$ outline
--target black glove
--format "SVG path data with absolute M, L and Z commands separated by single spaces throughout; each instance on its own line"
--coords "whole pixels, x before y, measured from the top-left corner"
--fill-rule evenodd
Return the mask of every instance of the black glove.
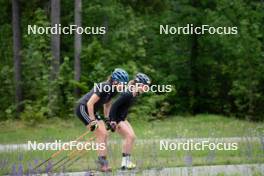
M 99 127 L 98 126 L 98 125 L 96 120 L 92 120 L 90 123 L 90 131 L 92 131 L 92 132 Z
M 115 132 L 116 128 L 116 122 L 112 121 L 110 122 L 108 118 L 104 118 L 106 119 L 104 120 L 106 125 L 106 128 L 107 130 L 111 130 L 111 132 Z
M 107 130 L 111 130 L 111 127 L 110 122 L 108 118 L 105 118 L 104 120 L 106 127 Z
M 111 121 L 110 124 L 112 133 L 113 132 L 115 132 L 117 124 L 115 121 Z

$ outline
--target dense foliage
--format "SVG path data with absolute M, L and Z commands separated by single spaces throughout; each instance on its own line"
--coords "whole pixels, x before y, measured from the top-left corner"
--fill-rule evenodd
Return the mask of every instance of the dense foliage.
M 264 18 L 264 5 L 263 1 L 241 0 L 234 1 L 224 0 L 215 1 L 207 0 L 203 1 L 191 0 L 158 0 L 150 1 L 138 0 L 134 1 L 112 0 L 101 1 L 97 0 L 83 1 L 82 14 L 82 26 L 98 26 L 107 25 L 107 35 L 83 35 L 81 59 L 81 82 L 74 81 L 73 59 L 74 61 L 73 35 L 61 35 L 61 60 L 59 78 L 55 81 L 50 81 L 50 64 L 51 58 L 50 35 L 27 35 L 27 24 L 35 24 L 41 26 L 50 26 L 50 3 L 30 0 L 21 2 L 22 55 L 23 111 L 19 117 L 33 123 L 37 120 L 55 116 L 63 118 L 69 117 L 73 112 L 74 103 L 78 97 L 74 97 L 74 87 L 80 87 L 82 94 L 86 92 L 92 87 L 94 82 L 104 81 L 114 68 L 121 67 L 125 69 L 132 75 L 139 71 L 149 74 L 155 84 L 174 84 L 174 92 L 158 94 L 152 93 L 142 97 L 138 107 L 133 108 L 134 115 L 142 117 L 147 115 L 152 118 L 166 118 L 168 114 L 190 113 L 194 114 L 201 113 L 212 113 L 230 115 L 253 120 L 264 120 L 264 115 Z M 0 51 L 1 55 L 0 70 L 0 119 L 14 118 L 15 112 L 12 49 L 12 15 L 11 10 L 12 4 L 8 1 L 1 1 L 0 34 Z M 209 24 L 213 26 L 238 26 L 238 35 L 159 35 L 159 24 L 168 24 L 176 26 Z M 61 1 L 61 22 L 64 26 L 74 24 L 74 1 Z M 50 89 L 58 92 L 56 99 L 56 107 L 50 107 L 49 95 Z M 53 89 L 54 85 L 58 89 Z

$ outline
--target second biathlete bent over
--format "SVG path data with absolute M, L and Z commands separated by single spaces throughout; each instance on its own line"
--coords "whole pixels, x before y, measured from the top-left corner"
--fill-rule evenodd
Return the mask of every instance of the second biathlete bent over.
M 138 73 L 135 78 L 134 80 L 130 81 L 129 86 L 133 86 L 135 88 L 130 88 L 121 94 L 117 99 L 112 105 L 109 116 L 110 118 L 110 125 L 112 126 L 112 130 L 115 131 L 121 135 L 123 139 L 122 156 L 121 169 L 133 169 L 137 166 L 131 161 L 131 155 L 132 149 L 135 139 L 135 134 L 133 129 L 131 125 L 127 120 L 128 111 L 138 95 L 147 91 L 150 84 L 150 80 L 148 76 L 142 73 Z
M 104 144 L 104 149 L 100 149 L 96 152 L 98 152 L 98 162 L 100 165 L 100 170 L 104 172 L 111 171 L 111 169 L 109 166 L 107 158 L 107 141 L 108 133 L 105 127 L 105 124 L 101 117 L 97 114 L 100 107 L 104 107 L 104 116 L 108 118 L 111 105 L 111 99 L 116 95 L 117 91 L 122 90 L 125 83 L 127 83 L 129 79 L 128 75 L 126 71 L 118 68 L 119 69 L 115 69 L 109 78 L 106 82 L 102 82 L 98 84 L 89 92 L 82 97 L 78 102 L 76 109 L 76 114 L 83 123 L 84 123 L 88 130 L 93 131 L 96 137 L 96 143 Z

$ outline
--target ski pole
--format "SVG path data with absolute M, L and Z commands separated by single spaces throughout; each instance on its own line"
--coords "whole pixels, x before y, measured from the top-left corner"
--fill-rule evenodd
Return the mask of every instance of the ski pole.
M 55 170 L 63 166 L 74 158 L 76 157 L 74 156 L 79 156 L 77 155 L 83 151 L 85 150 L 80 150 L 76 149 L 70 153 L 66 156 L 64 157 L 53 165 L 54 170 Z M 91 137 L 90 139 L 85 142 L 85 144 L 86 144 L 92 141 L 95 137 L 95 136 Z M 62 162 L 63 160 L 64 162 L 62 164 L 54 168 L 54 166 L 55 166 Z
M 62 149 L 54 153 L 47 159 L 33 168 L 33 171 L 40 167 L 49 161 L 57 156 L 63 151 L 64 151 L 64 148 L 62 148 Z M 78 141 L 88 134 L 90 131 L 86 131 L 86 132 L 82 134 L 82 135 L 75 139 L 75 141 Z

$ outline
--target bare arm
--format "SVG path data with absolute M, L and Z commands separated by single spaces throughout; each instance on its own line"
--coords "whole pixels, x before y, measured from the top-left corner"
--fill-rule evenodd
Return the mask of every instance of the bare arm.
M 104 115 L 105 117 L 109 117 L 109 115 L 110 109 L 112 104 L 110 100 L 109 103 L 108 101 L 105 105 L 104 103 Z
M 93 94 L 87 103 L 87 107 L 89 116 L 91 119 L 91 120 L 95 120 L 96 118 L 95 119 L 94 109 L 94 105 L 100 98 L 98 95 L 94 94 Z

